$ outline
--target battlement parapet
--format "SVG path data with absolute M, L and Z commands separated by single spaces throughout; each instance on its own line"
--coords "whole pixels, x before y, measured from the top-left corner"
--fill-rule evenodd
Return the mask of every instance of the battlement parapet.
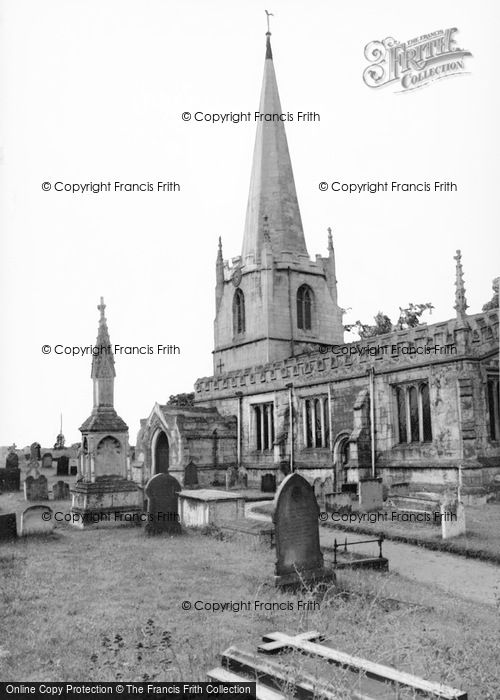
M 365 375 L 373 366 L 378 373 L 400 371 L 431 364 L 446 363 L 468 358 L 479 359 L 498 352 L 498 311 L 495 310 L 468 316 L 466 325 L 454 319 L 430 325 L 423 324 L 414 328 L 393 332 L 354 342 L 335 345 L 319 345 L 316 351 L 303 353 L 283 360 L 232 371 L 198 379 L 195 384 L 195 402 L 208 401 L 212 399 L 234 397 L 237 392 L 254 393 L 283 389 L 291 382 L 299 386 Z

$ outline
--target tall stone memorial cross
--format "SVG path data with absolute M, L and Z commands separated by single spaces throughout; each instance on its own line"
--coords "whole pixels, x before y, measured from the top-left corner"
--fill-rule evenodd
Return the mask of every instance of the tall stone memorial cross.
M 174 477 L 167 473 L 161 473 L 153 476 L 149 481 L 145 489 L 145 493 L 148 499 L 148 506 L 146 532 L 149 534 L 167 533 L 172 534 L 179 534 L 181 531 L 178 509 L 178 494 L 182 489 L 181 485 Z
M 275 496 L 273 520 L 275 527 L 276 557 L 275 574 L 275 585 L 282 586 L 305 583 L 316 580 L 320 581 L 332 575 L 325 571 L 320 547 L 319 530 L 319 509 L 312 486 L 303 477 L 296 473 L 292 473 L 283 480 Z

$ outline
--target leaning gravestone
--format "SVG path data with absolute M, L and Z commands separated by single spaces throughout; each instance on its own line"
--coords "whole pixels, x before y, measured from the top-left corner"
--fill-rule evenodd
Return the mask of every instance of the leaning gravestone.
M 319 537 L 319 509 L 312 486 L 301 476 L 293 472 L 283 480 L 275 497 L 273 520 L 275 527 L 276 559 L 275 572 L 275 584 L 279 586 L 299 584 L 314 580 L 321 581 L 334 576 L 324 569 Z
M 17 536 L 16 513 L 9 513 L 5 514 L 0 514 L 0 540 L 7 540 L 16 538 Z
M 174 477 L 167 473 L 161 473 L 153 476 L 149 481 L 145 488 L 145 493 L 148 499 L 147 521 L 146 530 L 148 534 L 166 533 L 173 534 L 177 534 L 181 532 L 178 510 L 178 494 L 182 489 L 179 483 Z
M 37 478 L 30 476 L 27 477 L 24 483 L 24 491 L 25 499 L 29 501 L 35 501 L 48 500 L 48 489 L 47 480 L 45 476 L 42 475 Z
M 61 480 L 52 485 L 53 499 L 56 500 L 70 500 L 70 488 L 69 484 Z
M 21 515 L 21 536 L 25 535 L 42 534 L 49 534 L 54 530 L 53 510 L 47 506 L 38 505 L 27 508 Z

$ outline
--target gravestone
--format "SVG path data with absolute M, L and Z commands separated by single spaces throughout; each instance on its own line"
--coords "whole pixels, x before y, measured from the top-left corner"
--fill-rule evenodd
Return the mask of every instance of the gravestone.
M 169 534 L 179 534 L 181 531 L 178 509 L 178 494 L 182 489 L 179 483 L 174 477 L 167 473 L 161 473 L 153 476 L 149 481 L 145 488 L 145 493 L 148 499 L 147 521 L 146 530 L 147 534 L 156 534 L 165 532 Z
M 325 495 L 325 510 L 331 512 L 342 514 L 348 514 L 352 512 L 353 508 L 353 501 L 349 493 L 334 492 Z
M 261 492 L 276 492 L 276 476 L 273 474 L 266 474 L 261 477 Z
M 400 496 L 409 496 L 410 492 L 410 482 L 395 482 L 390 485 L 389 491 L 391 495 Z
M 35 460 L 30 460 L 27 467 L 26 474 L 26 478 L 30 476 L 36 479 L 40 476 L 39 462 Z
M 240 488 L 248 488 L 248 473 L 244 466 L 242 466 L 238 468 L 237 475 L 237 486 Z
M 71 476 L 76 476 L 78 473 L 78 460 L 75 458 L 70 458 L 69 461 L 69 472 Z
M 47 480 L 45 476 L 42 475 L 37 478 L 30 476 L 27 477 L 24 483 L 24 491 L 25 499 L 29 501 L 35 501 L 48 500 L 48 489 Z
M 51 454 L 46 452 L 43 456 L 42 461 L 42 468 L 51 468 L 52 466 L 53 459 Z
M 16 513 L 8 513 L 6 514 L 0 514 L 0 540 L 7 540 L 16 538 L 17 536 Z
M 199 485 L 198 479 L 197 468 L 196 464 L 191 460 L 185 468 L 184 483 L 184 488 L 191 488 Z
M 328 477 L 324 480 L 323 485 L 323 497 L 325 500 L 327 495 L 333 493 L 333 481 L 331 477 Z
M 30 449 L 30 460 L 39 461 L 41 460 L 41 447 L 39 443 L 35 442 L 31 444 Z
M 315 497 L 313 488 L 306 479 L 296 473 L 292 473 L 283 480 L 275 497 L 273 519 L 275 527 L 276 558 L 275 573 L 275 584 L 279 586 L 299 584 L 306 581 L 322 580 L 332 575 L 324 569 L 319 537 L 319 508 Z
M 376 478 L 371 478 L 360 480 L 358 491 L 358 501 L 360 509 L 366 512 L 378 510 L 383 507 L 383 487 L 381 477 Z
M 7 469 L 0 469 L 0 492 L 6 491 L 7 492 L 16 491 L 20 491 L 20 482 L 21 470 L 18 468 L 13 468 Z
M 226 471 L 225 476 L 225 486 L 226 490 L 227 490 L 235 486 L 236 482 L 237 475 L 235 467 L 229 466 Z
M 313 484 L 313 488 L 314 494 L 318 503 L 319 504 L 323 504 L 323 493 L 322 482 L 320 478 L 318 478 L 314 480 Z
M 65 455 L 58 457 L 57 462 L 57 473 L 56 471 L 57 476 L 69 476 L 69 458 Z
M 70 488 L 69 484 L 61 480 L 52 485 L 53 499 L 56 500 L 70 500 Z
M 461 535 L 466 533 L 465 512 L 464 505 L 456 498 L 447 498 L 440 504 L 441 526 L 442 539 L 447 539 Z
M 8 470 L 13 469 L 17 469 L 19 466 L 19 458 L 16 452 L 12 451 L 7 454 L 6 460 L 5 467 Z
M 21 515 L 21 536 L 37 534 L 49 534 L 53 531 L 55 524 L 53 517 L 53 510 L 47 506 L 38 505 L 36 506 L 28 507 Z

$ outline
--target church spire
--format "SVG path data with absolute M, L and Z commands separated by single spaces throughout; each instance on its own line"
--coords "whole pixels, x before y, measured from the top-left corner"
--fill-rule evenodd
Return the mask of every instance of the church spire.
M 97 307 L 100 313 L 98 333 L 92 361 L 91 376 L 94 381 L 94 408 L 102 406 L 113 406 L 114 383 L 114 379 L 116 375 L 112 350 L 106 318 L 104 312 L 106 307 L 103 297 L 100 297 L 100 303 Z
M 277 260 L 286 252 L 296 256 L 308 256 L 294 181 L 293 173 L 284 125 L 281 119 L 282 111 L 274 69 L 269 27 L 266 36 L 266 54 L 257 128 L 242 250 L 242 264 L 247 263 L 247 256 L 253 256 L 253 261 L 257 261 L 264 241 L 264 220 L 269 228 L 273 254 Z M 268 22 L 270 14 L 266 11 Z
M 463 270 L 461 262 L 461 251 L 457 249 L 455 258 L 456 262 L 456 279 L 455 284 L 456 288 L 455 295 L 455 305 L 454 307 L 457 313 L 457 318 L 462 320 L 466 314 L 466 310 L 468 307 L 465 294 L 465 289 L 463 275 Z

